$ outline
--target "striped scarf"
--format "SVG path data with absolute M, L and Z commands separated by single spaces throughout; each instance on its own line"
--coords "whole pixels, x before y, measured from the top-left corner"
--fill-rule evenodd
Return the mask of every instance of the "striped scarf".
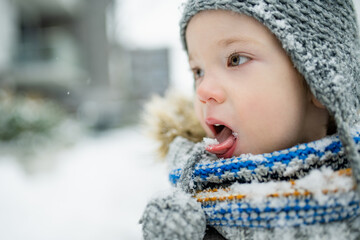
M 227 159 L 218 159 L 204 150 L 204 143 L 195 144 L 180 137 L 176 138 L 170 147 L 169 153 L 167 158 L 172 169 L 169 175 L 170 183 L 190 193 L 201 204 L 207 219 L 207 225 L 219 228 L 224 227 L 235 227 L 265 229 L 305 226 L 342 221 L 351 221 L 360 215 L 360 199 L 356 191 L 356 184 L 353 179 L 351 167 L 338 136 L 334 135 L 313 142 L 301 144 L 288 149 L 257 155 L 245 154 Z M 360 140 L 359 128 L 352 130 L 353 139 L 359 150 Z

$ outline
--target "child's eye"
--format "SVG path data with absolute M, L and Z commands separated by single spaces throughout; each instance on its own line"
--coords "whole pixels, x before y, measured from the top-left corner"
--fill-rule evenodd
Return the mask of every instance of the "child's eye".
M 231 54 L 228 58 L 227 66 L 231 67 L 238 66 L 244 63 L 245 63 L 251 59 L 248 57 L 242 56 L 237 53 L 233 53 L 235 54 Z
M 202 69 L 198 68 L 193 68 L 192 70 L 195 81 L 196 80 L 204 76 L 204 71 Z

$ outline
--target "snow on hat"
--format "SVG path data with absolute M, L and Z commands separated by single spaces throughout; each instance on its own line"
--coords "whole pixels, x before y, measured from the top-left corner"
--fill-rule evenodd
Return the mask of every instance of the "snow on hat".
M 187 51 L 186 38 L 186 28 L 192 17 L 202 10 L 227 10 L 253 17 L 263 24 L 278 38 L 297 69 L 304 77 L 314 95 L 328 110 L 335 120 L 338 132 L 348 157 L 352 162 L 352 166 L 358 183 L 360 183 L 360 158 L 354 143 L 350 135 L 350 128 L 359 123 L 360 89 L 360 68 L 359 64 L 360 54 L 360 43 L 354 6 L 351 0 L 242 0 L 190 0 L 185 4 L 180 25 L 180 32 L 183 45 Z

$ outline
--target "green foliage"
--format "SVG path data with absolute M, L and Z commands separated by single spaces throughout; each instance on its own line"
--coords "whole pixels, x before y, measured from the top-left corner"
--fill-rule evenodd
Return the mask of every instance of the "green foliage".
M 24 134 L 45 135 L 49 135 L 52 129 L 58 125 L 64 118 L 66 114 L 64 110 L 57 104 L 48 100 L 31 98 L 22 96 L 11 96 L 7 94 L 2 94 L 0 97 L 0 141 L 11 141 L 16 140 Z

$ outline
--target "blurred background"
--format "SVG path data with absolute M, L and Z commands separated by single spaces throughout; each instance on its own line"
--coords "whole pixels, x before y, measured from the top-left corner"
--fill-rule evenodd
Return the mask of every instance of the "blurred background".
M 154 94 L 163 95 L 167 87 L 174 87 L 186 92 L 192 90 L 192 82 L 186 61 L 186 56 L 181 47 L 178 27 L 181 0 L 0 0 L 0 217 L 0 240 L 101 239 L 141 239 L 141 227 L 138 223 L 146 203 L 153 194 L 168 188 L 167 173 L 164 163 L 156 162 L 155 144 L 145 136 L 139 123 L 143 104 Z
M 43 240 L 72 239 L 83 240 L 142 239 L 141 227 L 138 223 L 146 203 L 152 195 L 168 188 L 166 164 L 157 161 L 154 151 L 156 144 L 144 135 L 140 122 L 140 114 L 144 105 L 153 94 L 163 95 L 168 88 L 175 88 L 186 94 L 192 93 L 192 77 L 188 69 L 187 58 L 181 47 L 178 26 L 183 0 L 0 0 L 0 210 L 0 240 Z M 360 0 L 354 0 L 356 7 L 360 9 Z

